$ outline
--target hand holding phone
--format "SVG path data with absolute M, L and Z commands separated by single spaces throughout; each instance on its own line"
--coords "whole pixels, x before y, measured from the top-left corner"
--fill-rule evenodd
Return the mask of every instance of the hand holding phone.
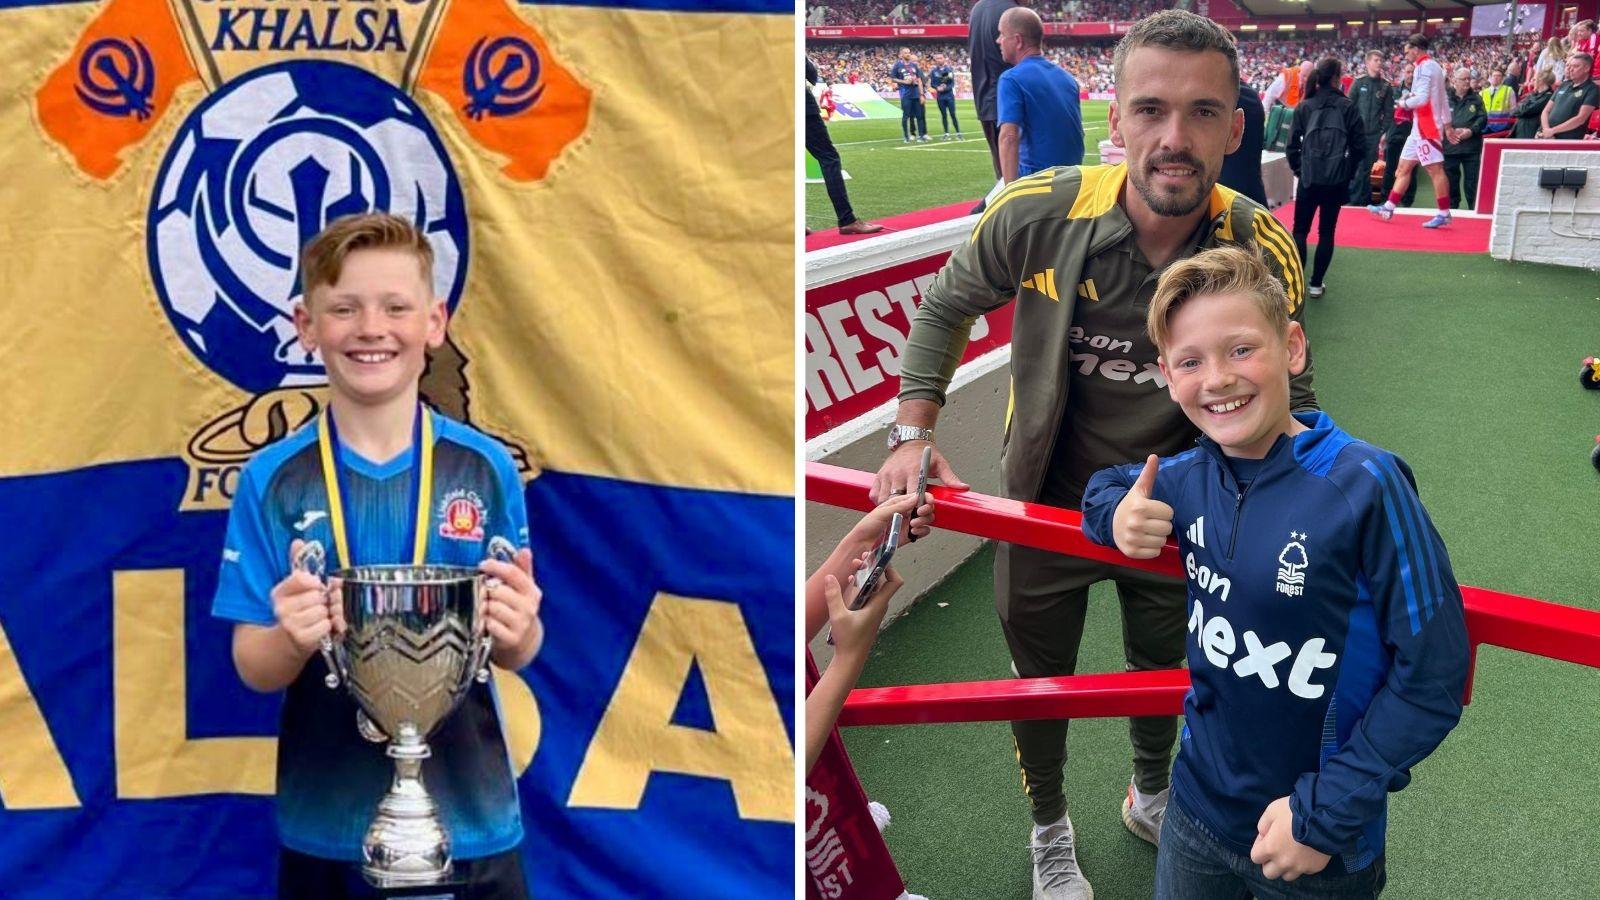
M 867 564 L 857 571 L 855 578 L 858 590 L 849 603 L 849 609 L 857 610 L 863 607 L 882 584 L 884 575 L 899 541 L 899 537 L 906 520 L 903 514 L 896 512 L 882 537 L 870 552 Z

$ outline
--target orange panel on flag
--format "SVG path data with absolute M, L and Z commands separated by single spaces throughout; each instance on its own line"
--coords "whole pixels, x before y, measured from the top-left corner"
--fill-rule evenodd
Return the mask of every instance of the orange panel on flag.
M 169 104 L 177 86 L 197 77 L 167 5 L 159 0 L 110 0 L 96 19 L 84 30 L 68 59 L 51 72 L 36 94 L 39 118 L 44 130 L 69 152 L 83 171 L 98 178 L 109 178 L 121 166 L 120 152 L 143 139 L 154 127 Z
M 483 145 L 510 158 L 503 171 L 515 180 L 530 181 L 541 179 L 562 150 L 585 131 L 592 93 L 554 59 L 545 41 L 532 26 L 515 16 L 502 2 L 491 2 L 453 5 L 430 52 L 419 84 L 446 99 L 470 135 Z

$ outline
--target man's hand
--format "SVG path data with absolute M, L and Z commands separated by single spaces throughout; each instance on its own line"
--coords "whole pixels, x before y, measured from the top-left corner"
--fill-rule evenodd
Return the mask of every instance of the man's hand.
M 881 503 L 896 495 L 915 491 L 919 472 L 922 449 L 930 443 L 926 441 L 907 441 L 890 454 L 879 471 L 869 492 L 869 498 L 875 503 Z M 930 462 L 929 473 L 930 484 L 936 480 L 944 486 L 960 491 L 968 490 L 970 486 L 958 478 L 936 446 Z M 927 520 L 919 520 L 924 525 L 931 523 L 931 514 Z M 927 532 L 925 527 L 917 536 Z
M 1159 463 L 1156 455 L 1150 455 L 1139 477 L 1118 505 L 1113 517 L 1113 536 L 1117 549 L 1130 558 L 1139 559 L 1151 559 L 1157 557 L 1167 538 L 1173 531 L 1173 507 L 1152 498 Z
M 270 594 L 276 619 L 297 652 L 306 658 L 317 650 L 321 638 L 342 633 L 346 629 L 341 605 L 333 600 L 339 596 L 339 579 L 333 579 L 326 587 L 317 576 L 302 570 L 292 569 L 289 575 L 274 586 Z M 302 540 L 293 540 L 290 549 L 290 558 L 292 567 L 304 544 Z
M 485 629 L 494 641 L 493 661 L 498 665 L 509 670 L 519 669 L 531 662 L 541 646 L 544 633 L 539 613 L 542 602 L 542 592 L 533 578 L 531 549 L 518 549 L 513 563 L 490 559 L 479 563 L 479 570 L 498 581 L 485 589 Z
M 1292 882 L 1302 875 L 1315 874 L 1327 866 L 1331 857 L 1293 839 L 1292 816 L 1288 797 L 1282 797 L 1270 803 L 1258 821 L 1258 834 L 1251 851 L 1250 860 L 1263 867 L 1263 874 L 1268 878 Z
M 913 511 L 914 497 L 907 494 L 898 494 L 887 499 L 856 523 L 841 541 L 835 552 L 850 557 L 856 557 L 876 546 L 878 541 L 896 513 L 906 516 L 909 521 L 907 527 L 909 534 L 915 537 L 925 536 L 931 529 L 930 525 L 934 516 L 932 503 L 925 501 L 920 510 Z
M 922 449 L 930 444 L 925 441 L 910 441 L 897 448 L 884 463 L 869 492 L 869 497 L 874 503 L 885 504 L 915 491 L 920 471 Z M 905 513 L 911 520 L 908 524 L 908 537 L 913 541 L 925 536 L 930 532 L 933 521 L 933 505 L 926 502 L 920 509 L 912 510 L 909 500 L 903 507 L 892 510 Z M 928 475 L 929 483 L 937 481 L 956 490 L 968 490 L 968 485 L 958 479 L 947 462 L 935 446 L 930 461 Z M 890 520 L 887 516 L 878 527 L 879 532 Z M 864 522 L 857 525 L 858 529 L 864 526 Z

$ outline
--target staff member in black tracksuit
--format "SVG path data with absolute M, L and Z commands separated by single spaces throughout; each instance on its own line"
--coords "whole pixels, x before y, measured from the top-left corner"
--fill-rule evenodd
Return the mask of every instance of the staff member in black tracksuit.
M 1365 156 L 1357 163 L 1350 182 L 1349 203 L 1353 205 L 1368 205 L 1371 201 L 1370 175 L 1379 152 L 1379 145 L 1385 131 L 1393 126 L 1394 89 L 1382 76 L 1383 52 L 1375 50 L 1368 52 L 1364 61 L 1365 73 L 1351 84 L 1349 96 L 1363 125 L 1366 148 Z
M 1385 198 L 1389 194 L 1395 181 L 1401 153 L 1413 127 L 1413 111 L 1396 104 L 1390 129 L 1385 137 L 1384 155 L 1386 166 L 1380 192 Z M 1410 90 L 1413 74 L 1413 66 L 1409 63 L 1404 66 L 1402 80 L 1396 87 L 1396 97 Z M 1412 178 L 1400 204 L 1407 207 L 1413 205 L 1419 179 Z
M 1336 58 L 1326 58 L 1317 63 L 1307 83 L 1307 95 L 1296 108 L 1286 151 L 1287 161 L 1299 180 L 1295 202 L 1293 234 L 1304 269 L 1307 253 L 1307 239 L 1314 214 L 1318 220 L 1318 247 L 1306 294 L 1313 299 L 1324 295 L 1323 279 L 1333 255 L 1335 231 L 1339 212 L 1348 196 L 1352 170 L 1367 156 L 1364 124 L 1351 101 L 1338 90 L 1343 68 Z
M 1548 71 L 1542 71 L 1535 77 L 1534 91 L 1522 99 L 1512 111 L 1514 122 L 1512 137 L 1516 139 L 1535 139 L 1541 126 L 1541 116 L 1545 107 L 1550 101 L 1553 95 L 1556 82 L 1555 75 Z
M 943 140 L 950 140 L 952 129 L 956 140 L 961 140 L 960 124 L 956 117 L 955 86 L 955 77 L 953 69 L 949 65 L 944 53 L 936 53 L 934 59 L 935 65 L 929 74 L 929 85 L 933 89 L 940 116 Z
M 1446 176 L 1449 183 L 1451 208 L 1474 209 L 1482 148 L 1483 133 L 1487 125 L 1488 117 L 1481 93 L 1472 89 L 1470 73 L 1465 67 L 1459 67 L 1451 74 L 1448 93 L 1451 110 L 1451 120 L 1446 131 L 1443 149 Z

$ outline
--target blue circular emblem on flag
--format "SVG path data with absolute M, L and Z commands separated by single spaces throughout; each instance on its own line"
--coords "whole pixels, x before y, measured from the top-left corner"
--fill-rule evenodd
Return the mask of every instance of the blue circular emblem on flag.
M 350 214 L 384 210 L 417 222 L 434 249 L 434 292 L 454 310 L 464 284 L 468 254 L 467 219 L 460 183 L 436 132 L 411 97 L 367 71 L 343 63 L 296 61 L 266 66 L 225 85 L 191 112 L 169 147 L 156 182 L 148 218 L 147 250 L 156 293 L 178 334 L 202 362 L 240 388 L 255 393 L 288 386 L 323 383 L 327 378 L 319 355 L 306 353 L 293 327 L 292 308 L 301 296 L 299 250 L 332 220 Z

